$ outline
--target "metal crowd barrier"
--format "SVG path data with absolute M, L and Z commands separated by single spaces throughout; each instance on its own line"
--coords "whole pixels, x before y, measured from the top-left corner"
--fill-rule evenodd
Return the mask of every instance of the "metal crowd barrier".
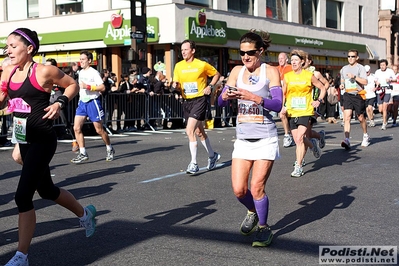
M 132 94 L 114 93 L 109 93 L 101 98 L 105 115 L 103 123 L 109 134 L 118 129 L 126 128 L 130 125 L 135 125 L 140 124 L 155 130 L 154 125 L 163 126 L 163 121 L 180 120 L 184 120 L 182 105 L 183 99 L 175 94 L 154 95 L 130 93 Z M 215 127 L 224 125 L 235 124 L 234 120 L 236 115 L 234 106 L 221 107 L 208 105 L 211 112 Z M 69 103 L 63 113 L 68 121 L 72 126 L 74 119 L 79 97 L 77 96 Z M 66 126 L 59 117 L 54 124 L 55 127 Z M 85 124 L 92 124 L 89 120 Z M 0 135 L 7 135 L 2 132 Z
M 133 93 L 129 94 L 119 93 L 110 93 L 102 97 L 102 104 L 105 114 L 104 121 L 104 125 L 107 130 L 113 130 L 126 128 L 130 125 L 135 125 L 140 124 L 155 130 L 154 125 L 162 126 L 164 120 L 184 119 L 183 111 L 182 107 L 183 99 L 176 94 L 150 95 L 141 93 L 139 94 Z M 212 107 L 212 119 L 223 121 L 225 125 L 229 123 L 226 119 L 234 121 L 236 113 L 231 110 L 235 109 L 229 106 L 223 107 Z M 71 124 L 73 124 L 76 109 L 78 102 L 78 95 L 68 105 L 66 117 Z M 64 126 L 60 118 L 55 121 L 55 126 Z

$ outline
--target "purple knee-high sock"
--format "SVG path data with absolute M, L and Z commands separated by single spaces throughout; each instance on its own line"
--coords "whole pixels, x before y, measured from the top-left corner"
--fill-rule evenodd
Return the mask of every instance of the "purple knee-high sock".
M 255 207 L 253 198 L 251 193 L 248 189 L 244 197 L 245 198 L 236 198 L 249 210 L 255 210 Z
M 262 226 L 268 225 L 267 224 L 268 213 L 269 207 L 269 201 L 267 195 L 265 195 L 265 197 L 259 200 L 254 200 L 254 203 L 255 207 L 259 220 L 259 225 Z

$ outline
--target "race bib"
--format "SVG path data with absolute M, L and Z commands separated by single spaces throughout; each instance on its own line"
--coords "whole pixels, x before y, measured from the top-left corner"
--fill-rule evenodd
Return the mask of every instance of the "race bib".
M 30 113 L 31 113 L 31 106 L 27 103 L 21 98 L 13 98 L 8 101 L 8 107 L 7 111 L 11 113 L 11 112 Z
M 357 85 L 356 81 L 353 80 L 355 79 L 345 79 L 345 88 L 346 92 L 352 92 L 357 91 Z
M 301 110 L 305 110 L 307 109 L 306 102 L 306 97 L 293 97 L 291 101 L 291 105 L 292 109 Z
M 263 106 L 251 102 L 245 103 L 247 102 L 241 102 L 238 107 L 238 111 L 237 120 L 238 123 L 264 123 Z
M 198 93 L 198 87 L 197 82 L 185 82 L 183 83 L 184 93 L 187 95 L 194 94 Z
M 27 118 L 22 118 L 16 117 L 14 116 L 13 122 L 13 126 L 12 143 L 19 143 L 26 144 L 26 132 Z

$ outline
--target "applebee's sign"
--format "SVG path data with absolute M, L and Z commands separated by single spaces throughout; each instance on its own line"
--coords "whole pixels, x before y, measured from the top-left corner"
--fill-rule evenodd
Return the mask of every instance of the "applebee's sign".
M 110 20 L 109 22 L 105 22 L 104 25 L 105 30 L 104 43 L 108 45 L 117 44 L 126 39 L 130 39 L 130 35 L 131 31 L 130 21 L 126 21 L 123 19 L 123 15 L 122 13 L 121 15 L 120 10 L 115 13 L 111 15 Z
M 205 18 L 201 22 L 205 21 L 207 23 L 202 26 L 200 25 L 204 23 L 199 24 L 199 17 L 195 18 L 188 17 L 185 22 L 186 32 L 186 38 L 199 42 L 206 43 L 227 44 L 227 36 L 226 32 L 227 26 L 226 22 L 222 21 L 209 20 Z

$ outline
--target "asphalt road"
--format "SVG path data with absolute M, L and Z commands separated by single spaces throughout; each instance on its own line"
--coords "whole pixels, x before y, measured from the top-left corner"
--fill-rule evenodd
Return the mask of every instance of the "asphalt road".
M 98 221 L 96 233 L 92 238 L 86 238 L 83 229 L 78 227 L 78 219 L 65 209 L 35 195 L 37 225 L 29 256 L 30 265 L 238 265 L 319 265 L 319 245 L 352 245 L 361 246 L 398 245 L 399 191 L 398 156 L 399 128 L 388 128 L 385 132 L 379 129 L 380 123 L 374 128 L 370 128 L 371 145 L 365 148 L 361 147 L 362 134 L 358 122 L 352 121 L 352 150 L 346 151 L 340 147 L 344 129 L 338 124 L 327 124 L 322 122 L 315 126 L 316 130 L 325 129 L 327 142 L 320 159 L 315 159 L 310 151 L 306 156 L 305 176 L 298 178 L 290 178 L 295 158 L 295 147 L 280 148 L 281 158 L 276 161 L 270 178 L 267 184 L 267 193 L 270 200 L 269 222 L 275 235 L 271 246 L 264 248 L 251 248 L 252 236 L 245 237 L 239 234 L 239 225 L 247 212 L 232 194 L 230 176 L 231 156 L 235 134 L 234 127 L 208 130 L 213 148 L 223 156 L 214 171 L 205 171 L 207 156 L 203 147 L 199 144 L 198 159 L 201 172 L 191 176 L 184 173 L 189 160 L 188 140 L 183 130 L 162 130 L 155 132 L 142 132 L 110 136 L 116 152 L 115 161 L 105 162 L 105 145 L 96 137 L 87 138 L 87 149 L 90 159 L 86 164 L 74 165 L 69 162 L 75 155 L 70 150 L 70 143 L 60 143 L 51 165 L 54 183 L 72 192 L 82 205 L 93 204 L 97 207 Z M 20 167 L 11 160 L 11 150 L 0 150 L 0 264 L 5 264 L 13 255 L 17 246 L 17 210 L 13 198 L 19 177 Z M 282 145 L 283 130 L 279 124 L 279 138 Z

